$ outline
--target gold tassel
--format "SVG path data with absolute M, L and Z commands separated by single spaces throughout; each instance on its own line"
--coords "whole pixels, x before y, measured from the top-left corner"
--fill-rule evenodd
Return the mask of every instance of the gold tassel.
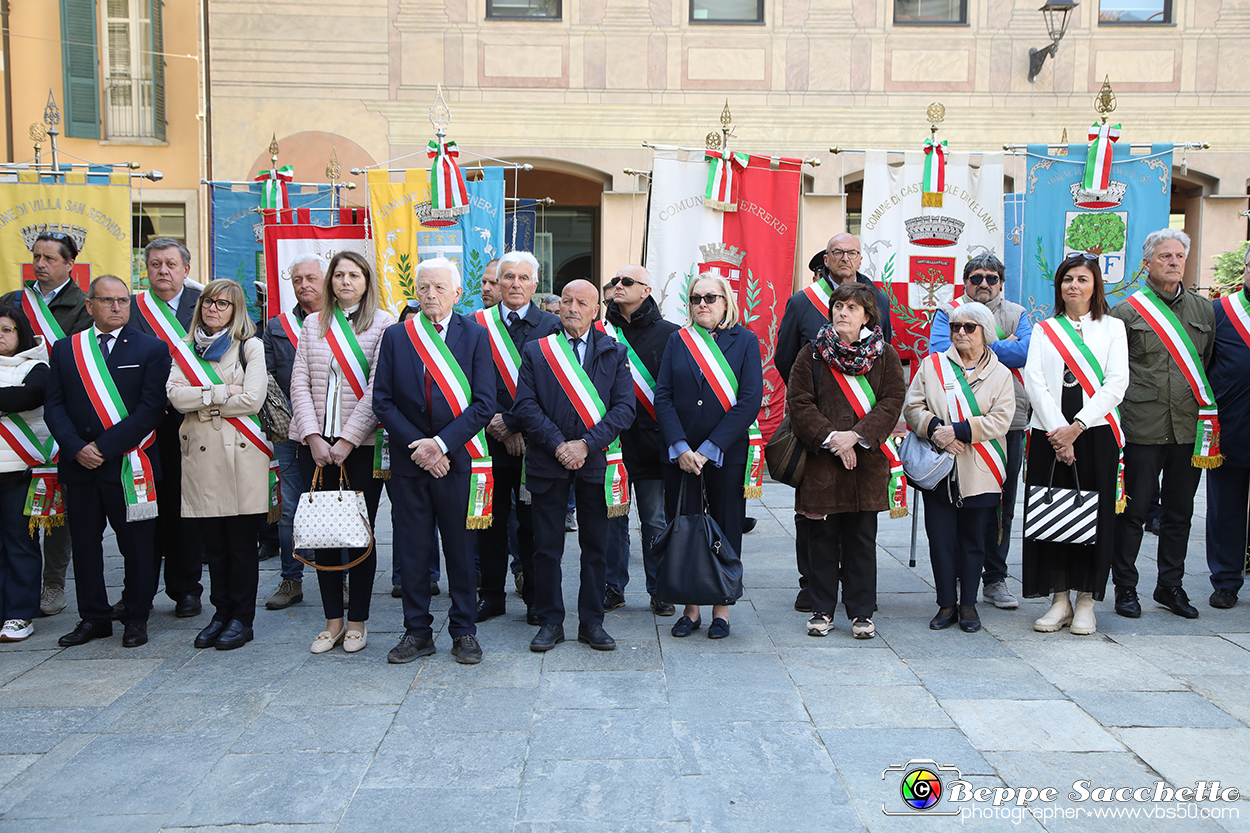
M 628 502 L 623 503 L 607 507 L 607 517 L 611 518 L 627 516 L 629 513 L 630 503 Z
M 270 507 L 267 512 L 267 523 L 276 523 L 281 519 L 282 513 L 282 507 L 281 504 Z
M 466 529 L 471 530 L 477 530 L 486 529 L 492 526 L 493 520 L 493 514 L 479 516 L 469 516 L 466 520 Z
M 373 479 L 387 480 L 391 479 L 391 471 L 388 469 L 384 470 L 376 469 L 373 472 Z
M 744 486 L 744 496 L 746 499 L 761 498 L 763 493 L 762 486 L 750 485 L 752 486 Z
M 943 192 L 923 192 L 922 197 L 922 207 L 943 207 Z
M 1115 514 L 1122 514 L 1126 510 L 1127 500 L 1122 498 L 1116 502 L 1115 507 Z
M 907 508 L 902 506 L 890 508 L 890 516 L 892 519 L 906 517 L 909 513 Z
M 1224 460 L 1223 454 L 1217 455 L 1193 455 L 1191 464 L 1195 467 L 1205 469 L 1212 469 L 1220 467 Z

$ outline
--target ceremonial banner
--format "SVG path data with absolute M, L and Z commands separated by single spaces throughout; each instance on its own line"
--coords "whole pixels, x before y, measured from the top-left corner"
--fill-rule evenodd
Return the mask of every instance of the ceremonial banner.
M 363 209 L 345 209 L 337 214 L 333 212 L 318 212 L 345 222 L 339 225 L 323 226 L 312 224 L 308 210 L 289 212 L 266 212 L 263 228 L 264 241 L 265 273 L 267 277 L 267 308 L 265 320 L 291 309 L 297 303 L 291 284 L 292 265 L 298 258 L 314 253 L 327 265 L 334 255 L 342 251 L 353 251 L 362 255 L 373 266 L 373 251 Z
M 1083 186 L 1089 147 L 1082 143 L 1056 148 L 1040 144 L 1028 146 L 1022 247 L 1025 272 L 1021 302 L 1035 319 L 1052 313 L 1054 271 L 1066 256 L 1077 251 L 1098 255 L 1109 304 L 1114 304 L 1141 288 L 1145 273 L 1140 269 L 1142 245 L 1149 232 L 1169 227 L 1172 156 L 1172 144 L 1154 144 L 1148 154 L 1133 156 L 1128 142 L 1110 144 L 1113 154 L 1107 190 L 1092 192 Z
M 925 153 L 905 152 L 903 165 L 889 165 L 885 152 L 866 153 L 861 236 L 863 271 L 890 297 L 893 345 L 907 362 L 929 354 L 929 325 L 938 306 L 962 295 L 962 271 L 968 258 L 987 251 L 1003 258 L 1003 162 L 1001 154 L 982 154 L 979 167 L 971 167 L 969 153 L 945 153 L 941 207 L 921 205 L 925 178 Z
M 71 275 L 85 292 L 92 278 L 107 274 L 115 275 L 130 283 L 131 269 L 131 205 L 128 173 L 112 174 L 110 168 L 97 173 L 69 173 L 67 182 L 40 182 L 34 172 L 23 172 L 17 182 L 0 182 L 0 294 L 21 289 L 22 282 L 36 279 L 31 264 L 31 249 L 38 234 L 49 231 L 65 233 L 75 240 L 80 250 Z
M 759 425 L 766 442 L 784 415 L 786 389 L 773 365 L 777 333 L 785 304 L 793 290 L 793 282 L 802 160 L 751 155 L 743 169 L 735 170 L 737 211 L 717 211 L 703 204 L 709 183 L 709 163 L 702 152 L 657 151 L 654 158 L 647 235 L 646 267 L 652 275 L 653 294 L 665 318 L 686 325 L 686 302 L 691 284 L 700 272 L 709 271 L 725 276 L 736 294 L 741 323 L 759 337 L 764 378 L 764 393 Z
M 370 211 L 383 307 L 397 315 L 408 299 L 416 299 L 416 263 L 427 258 L 445 257 L 459 264 L 464 292 L 455 311 L 467 314 L 481 307 L 481 278 L 486 263 L 500 254 L 499 246 L 504 237 L 504 182 L 501 176 L 488 176 L 484 181 L 466 182 L 469 210 L 458 217 L 456 224 L 439 228 L 424 225 L 431 216 L 431 196 L 427 169 L 406 170 L 404 182 L 392 182 L 386 170 L 371 170 L 368 175 Z
M 231 279 L 242 285 L 248 300 L 249 314 L 254 320 L 272 317 L 258 307 L 255 280 L 268 281 L 264 268 L 263 219 L 257 211 L 261 206 L 264 183 L 257 182 L 249 184 L 210 183 L 210 274 L 212 279 Z M 326 184 L 309 184 L 289 183 L 286 188 L 287 200 L 291 209 L 328 208 L 331 204 L 330 186 Z M 329 226 L 337 219 L 334 212 L 326 210 L 312 210 L 307 213 L 312 225 Z
M 510 203 L 505 215 L 504 228 L 504 251 L 518 251 L 533 252 L 537 225 L 537 203 L 536 199 L 520 198 L 516 204 Z

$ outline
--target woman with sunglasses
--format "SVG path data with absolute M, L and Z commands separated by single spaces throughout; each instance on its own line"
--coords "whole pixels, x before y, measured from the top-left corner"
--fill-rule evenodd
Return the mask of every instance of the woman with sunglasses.
M 750 429 L 757 420 L 762 402 L 763 383 L 758 337 L 738 323 L 738 305 L 727 279 L 705 272 L 691 285 L 687 309 L 689 324 L 669 337 L 662 360 L 655 394 L 656 413 L 665 446 L 663 471 L 666 515 L 670 521 L 679 514 L 699 514 L 703 491 L 707 492 L 707 510 L 724 534 L 725 543 L 741 556 Z M 687 605 L 671 631 L 674 637 L 687 637 L 702 624 L 698 605 Z M 729 605 L 714 605 L 707 637 L 716 640 L 730 635 Z M 685 506 L 677 506 L 683 478 L 686 482 Z
M 932 630 L 946 629 L 957 621 L 964 632 L 975 632 L 982 626 L 975 605 L 986 551 L 998 542 L 989 540 L 990 515 L 997 510 L 1008 467 L 1004 441 L 1016 409 L 1012 375 L 989 347 L 998 339 L 993 317 L 986 305 L 971 301 L 955 308 L 950 315 L 951 348 L 923 359 L 908 391 L 903 414 L 910 429 L 956 457 L 950 476 L 924 494 L 924 514 L 939 608 L 929 625 Z
M 195 525 L 209 569 L 213 618 L 194 640 L 195 648 L 237 649 L 252 640 L 259 571 L 255 544 L 260 525 L 271 508 L 270 453 L 265 449 L 257 415 L 265 401 L 268 379 L 263 346 L 247 313 L 247 301 L 241 286 L 230 279 L 210 281 L 199 297 L 192 318 L 187 351 L 174 359 L 166 389 L 172 407 L 185 415 L 180 429 L 182 517 Z
M 1086 635 L 1096 633 L 1095 602 L 1103 599 L 1112 560 L 1121 452 L 1118 406 L 1129 383 L 1128 346 L 1124 322 L 1108 314 L 1098 257 L 1079 252 L 1065 259 L 1056 270 L 1054 316 L 1035 325 L 1023 379 L 1034 410 L 1025 487 L 1049 485 L 1099 493 L 1095 542 L 1087 544 L 1024 540 L 1022 570 L 1023 594 L 1028 598 L 1052 597 L 1051 609 L 1033 624 L 1037 632 L 1055 632 L 1068 625 L 1071 634 Z M 1075 608 L 1070 596 L 1076 590 Z

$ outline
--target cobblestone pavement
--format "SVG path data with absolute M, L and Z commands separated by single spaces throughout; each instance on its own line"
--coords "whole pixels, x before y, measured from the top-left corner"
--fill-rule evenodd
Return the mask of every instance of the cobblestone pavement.
M 454 664 L 446 631 L 447 593 L 436 598 L 437 655 L 406 665 L 387 665 L 385 655 L 403 628 L 399 600 L 390 597 L 390 509 L 383 503 L 378 573 L 367 649 L 359 654 L 310 655 L 309 644 L 324 624 L 311 575 L 303 604 L 281 612 L 258 611 L 255 642 L 234 652 L 195 651 L 191 637 L 210 617 L 176 620 L 170 599 L 158 595 L 147 646 L 126 651 L 115 637 L 61 650 L 55 640 L 75 625 L 74 607 L 36 623 L 37 633 L 25 643 L 0 647 L 0 831 L 296 830 L 301 831 L 666 831 L 1119 830 L 1250 831 L 1249 800 L 1197 804 L 1104 803 L 1070 797 L 1074 781 L 1095 788 L 1187 787 L 1214 780 L 1250 793 L 1250 597 L 1228 612 L 1209 608 L 1201 491 L 1185 583 L 1202 617 L 1188 622 L 1147 601 L 1138 621 L 1117 617 L 1108 601 L 1099 604 L 1097 635 L 1036 634 L 1030 626 L 1046 602 L 1026 599 L 1015 612 L 979 605 L 985 629 L 975 634 L 927 630 L 935 605 L 923 529 L 916 568 L 907 567 L 911 519 L 880 519 L 878 639 L 856 642 L 844 617 L 826 639 L 809 638 L 796 611 L 791 490 L 772 483 L 748 511 L 761 521 L 745 542 L 746 595 L 733 611 L 731 638 L 711 642 L 703 630 L 681 641 L 646 606 L 636 525 L 627 606 L 606 616 L 619 649 L 604 654 L 571 640 L 545 655 L 531 654 L 521 601 L 510 594 L 508 614 L 478 628 L 487 659 L 478 667 Z M 904 810 L 898 768 L 915 758 L 954 768 L 975 787 L 1056 789 L 1054 801 L 1035 799 L 1023 810 L 1001 791 L 997 813 L 988 802 L 951 803 L 953 771 L 940 770 L 945 796 L 931 812 L 963 808 L 971 817 L 917 819 L 884 814 Z M 576 535 L 567 537 L 565 596 L 576 609 Z M 1141 559 L 1143 595 L 1150 598 L 1155 539 L 1147 534 Z M 277 558 L 261 563 L 261 599 L 278 584 Z M 120 561 L 113 546 L 108 583 L 120 584 Z M 1010 564 L 1019 571 L 1018 532 Z

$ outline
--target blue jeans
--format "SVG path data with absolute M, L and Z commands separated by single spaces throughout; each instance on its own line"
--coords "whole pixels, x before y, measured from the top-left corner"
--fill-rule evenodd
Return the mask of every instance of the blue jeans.
M 665 529 L 663 480 L 634 480 L 632 484 L 634 499 L 640 520 L 644 571 L 646 588 L 649 595 L 654 595 L 655 589 L 656 565 L 652 553 L 652 541 Z M 628 517 L 608 519 L 609 533 L 606 582 L 607 589 L 623 594 L 629 580 L 628 567 L 630 556 L 628 528 Z
M 282 514 L 278 524 L 279 542 L 281 565 L 280 574 L 282 579 L 289 579 L 302 582 L 303 564 L 293 557 L 293 520 L 300 496 L 309 489 L 310 481 L 304 478 L 296 461 L 296 457 L 300 442 L 289 440 L 275 445 L 275 455 L 279 462 L 280 486 L 282 506 Z M 306 558 L 311 558 L 311 552 L 304 551 L 300 553 Z
M 29 477 L 18 485 L 0 492 L 0 620 L 17 619 L 36 619 L 40 617 L 41 568 L 42 559 L 37 538 L 32 537 L 28 530 L 28 518 L 23 515 L 29 484 Z

